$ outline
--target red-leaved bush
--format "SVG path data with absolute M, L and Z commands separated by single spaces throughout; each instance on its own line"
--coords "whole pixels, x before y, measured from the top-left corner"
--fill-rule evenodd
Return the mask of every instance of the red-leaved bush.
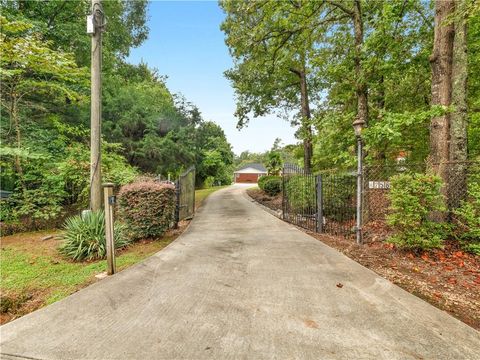
M 173 185 L 159 183 L 152 180 L 144 180 L 125 185 L 121 188 L 118 197 L 118 209 L 120 218 L 126 223 L 134 239 L 148 238 L 160 236 L 170 227 L 174 220 L 176 199 L 175 188 Z

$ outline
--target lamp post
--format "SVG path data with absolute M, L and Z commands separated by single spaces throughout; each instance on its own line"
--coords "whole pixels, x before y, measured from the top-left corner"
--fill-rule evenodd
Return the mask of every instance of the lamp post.
M 353 123 L 353 126 L 357 142 L 357 195 L 356 218 L 356 241 L 358 245 L 363 244 L 362 225 L 362 202 L 363 180 L 363 146 L 361 134 L 363 129 L 365 125 L 365 121 L 357 117 Z

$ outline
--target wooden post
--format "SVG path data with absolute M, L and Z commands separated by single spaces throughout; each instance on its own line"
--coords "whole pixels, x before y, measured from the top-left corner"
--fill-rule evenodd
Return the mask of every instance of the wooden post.
M 107 274 L 110 275 L 114 274 L 116 271 L 115 256 L 114 233 L 113 205 L 115 204 L 115 196 L 113 195 L 113 191 L 114 183 L 103 183 L 104 191 L 104 196 L 105 218 L 106 240 L 107 262 Z

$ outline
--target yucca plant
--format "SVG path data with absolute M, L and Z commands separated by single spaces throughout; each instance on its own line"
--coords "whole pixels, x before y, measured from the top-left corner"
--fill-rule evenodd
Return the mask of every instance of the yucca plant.
M 105 258 L 106 254 L 105 221 L 105 216 L 103 211 L 89 212 L 83 217 L 79 215 L 73 216 L 67 219 L 64 225 L 64 231 L 62 235 L 63 243 L 60 248 L 60 252 L 66 256 L 76 261 L 100 259 Z M 128 245 L 130 241 L 126 235 L 126 226 L 122 224 L 116 223 L 114 227 L 114 238 L 115 248 L 119 249 Z

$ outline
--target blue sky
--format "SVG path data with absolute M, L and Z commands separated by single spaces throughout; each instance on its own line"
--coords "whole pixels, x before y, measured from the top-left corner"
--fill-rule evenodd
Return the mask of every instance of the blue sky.
M 222 127 L 236 154 L 246 150 L 257 152 L 264 151 L 270 148 L 277 136 L 286 144 L 295 143 L 294 129 L 285 121 L 274 116 L 264 118 L 252 119 L 248 127 L 238 131 L 236 128 L 234 91 L 222 73 L 233 65 L 224 40 L 224 34 L 219 28 L 224 16 L 216 1 L 152 1 L 149 5 L 149 22 L 150 32 L 149 37 L 142 46 L 131 51 L 129 61 L 133 63 L 146 62 L 149 66 L 157 68 L 161 74 L 168 76 L 167 85 L 172 93 L 181 93 L 190 101 L 198 106 L 205 119 L 214 121 Z

